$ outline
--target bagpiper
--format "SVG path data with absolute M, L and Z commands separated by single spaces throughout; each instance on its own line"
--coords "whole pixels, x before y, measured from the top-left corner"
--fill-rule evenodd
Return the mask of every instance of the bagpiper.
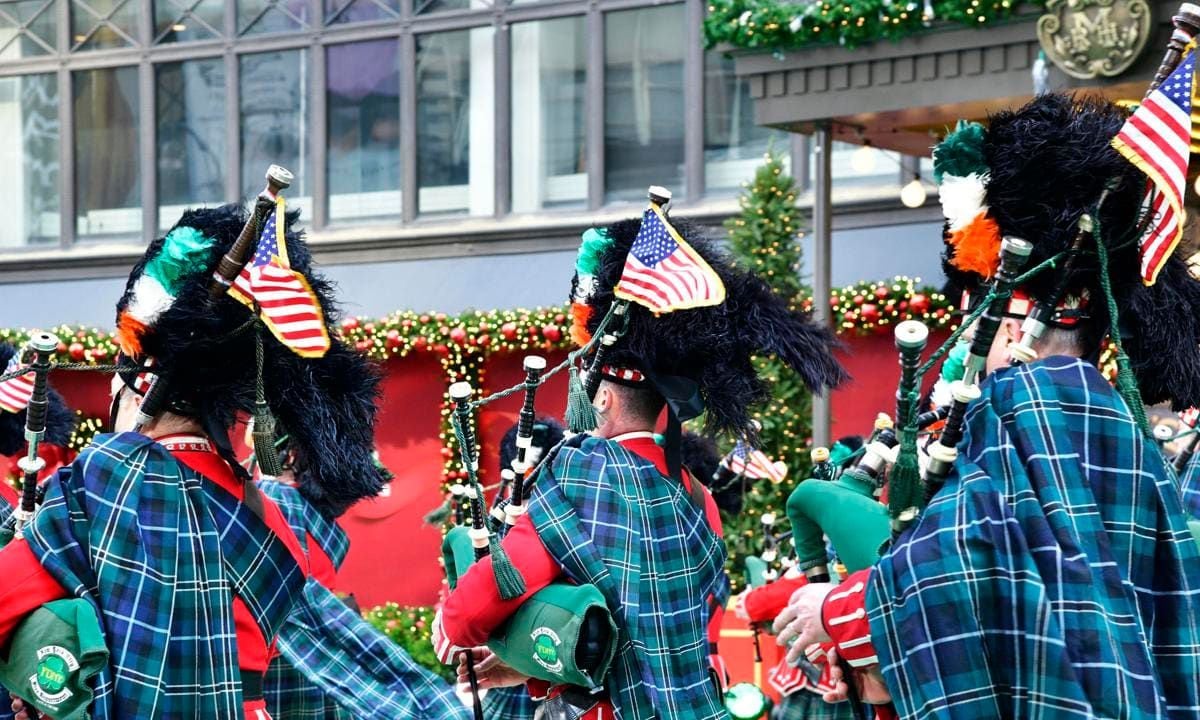
M 594 430 L 574 437 L 535 478 L 527 511 L 503 540 L 503 548 L 524 582 L 524 594 L 503 600 L 490 557 L 472 566 L 443 606 L 434 638 L 445 656 L 469 647 L 480 686 L 515 684 L 526 680 L 480 647 L 536 591 L 561 578 L 598 588 L 616 626 L 616 657 L 599 687 L 542 686 L 544 717 L 707 720 L 727 717 L 716 687 L 710 679 L 706 627 L 713 606 L 726 603 L 725 547 L 706 519 L 712 497 L 679 465 L 680 424 L 704 413 L 708 432 L 753 435 L 749 408 L 769 396 L 768 382 L 755 371 L 752 356 L 776 353 L 815 391 L 835 385 L 846 375 L 833 356 L 833 333 L 809 322 L 806 313 L 793 310 L 760 279 L 738 268 L 694 226 L 674 226 L 665 213 L 669 192 L 652 187 L 652 203 L 642 218 L 586 232 L 572 283 L 574 338 L 583 346 L 596 337 L 600 350 L 590 362 L 587 381 L 595 389 L 590 407 L 573 392 L 568 411 L 569 428 Z M 557 664 L 553 627 L 542 632 L 543 662 Z M 656 443 L 654 433 L 663 412 L 667 415 L 663 446 Z
M 969 309 L 985 301 L 966 362 L 968 373 L 952 390 L 965 418 L 952 409 L 941 439 L 931 447 L 926 492 L 932 497 L 913 523 L 913 508 L 891 513 L 898 533 L 878 562 L 839 584 L 808 584 L 775 623 L 794 658 L 812 642 L 831 641 L 852 670 L 840 686 L 868 702 L 891 702 L 904 718 L 1019 717 L 1192 718 L 1200 711 L 1200 557 L 1189 533 L 1174 472 L 1166 466 L 1144 420 L 1143 403 L 1170 402 L 1179 410 L 1200 402 L 1200 286 L 1169 246 L 1151 243 L 1165 203 L 1143 212 L 1149 166 L 1128 161 L 1127 128 L 1144 128 L 1145 119 L 1102 100 L 1051 94 L 992 117 L 988 126 L 961 124 L 933 153 L 947 223 L 945 268 L 953 283 L 967 292 Z M 1195 69 L 1190 54 L 1162 87 L 1166 93 L 1190 98 Z M 1114 387 L 1096 365 L 1111 342 L 1118 370 Z M 979 386 L 964 380 L 984 369 L 988 378 Z M 898 493 L 896 462 L 889 493 Z
M 312 268 L 310 255 L 279 195 L 292 176 L 274 166 L 252 213 L 237 205 L 187 211 L 167 234 L 153 242 L 133 269 L 117 307 L 118 371 L 112 378 L 113 433 L 99 435 L 74 462 L 48 481 L 43 504 L 19 538 L 0 550 L 0 569 L 8 581 L 0 594 L 0 643 L 14 642 L 2 675 L 14 695 L 52 717 L 133 718 L 174 717 L 264 720 L 263 678 L 280 627 L 305 583 L 307 561 L 277 504 L 259 493 L 233 452 L 229 436 L 239 413 L 254 413 L 264 448 L 274 445 L 273 420 L 277 420 L 308 470 L 297 489 L 315 507 L 334 516 L 359 498 L 377 494 L 383 482 L 372 460 L 377 374 L 365 359 L 337 338 L 331 286 Z M 73 626 L 82 657 L 67 660 L 24 626 L 36 622 L 65 633 Z M 64 664 L 43 669 L 37 660 L 53 654 Z M 18 656 L 17 643 L 38 657 Z M 65 617 L 60 601 L 72 603 Z M 37 667 L 32 676 L 19 669 Z

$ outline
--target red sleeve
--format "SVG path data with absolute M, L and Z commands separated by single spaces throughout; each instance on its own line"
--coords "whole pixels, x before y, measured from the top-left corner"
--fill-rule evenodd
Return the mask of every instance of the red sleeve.
M 43 604 L 68 597 L 68 594 L 37 560 L 26 542 L 15 540 L 0 551 L 0 577 L 4 577 L 4 582 L 0 587 L 0 647 L 7 646 L 11 634 L 23 619 Z
M 501 600 L 493 574 L 491 557 L 486 557 L 473 564 L 459 580 L 456 589 L 449 594 L 442 608 L 442 627 L 446 637 L 452 644 L 464 648 L 484 645 L 492 631 L 517 610 L 530 596 L 552 583 L 562 572 L 561 567 L 545 548 L 537 534 L 528 515 L 523 515 L 502 541 L 502 545 L 514 566 L 524 578 L 527 592 L 514 600 Z
M 745 598 L 744 607 L 752 623 L 759 623 L 772 622 L 787 605 L 789 600 L 796 590 L 808 583 L 807 577 L 802 574 L 794 578 L 783 577 L 773 582 L 750 591 Z
M 724 606 L 717 606 L 714 610 L 707 627 L 707 634 L 710 647 L 715 647 L 720 640 L 725 610 Z
M 836 644 L 840 656 L 846 660 L 852 668 L 861 668 L 879 663 L 870 636 L 870 630 L 865 607 L 865 591 L 869 576 L 870 567 L 849 576 L 828 595 L 822 608 L 822 620 L 826 631 Z

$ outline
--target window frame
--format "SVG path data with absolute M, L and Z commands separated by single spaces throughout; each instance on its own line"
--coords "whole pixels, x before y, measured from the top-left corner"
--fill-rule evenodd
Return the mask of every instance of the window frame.
M 38 73 L 56 73 L 60 98 L 73 98 L 75 72 L 99 68 L 131 65 L 138 70 L 140 142 L 136 157 L 141 179 L 142 221 L 141 244 L 148 244 L 158 234 L 157 69 L 163 63 L 220 58 L 225 63 L 225 173 L 223 202 L 241 202 L 240 83 L 240 56 L 268 51 L 308 49 L 308 147 L 313 213 L 306 220 L 318 237 L 326 230 L 340 237 L 377 237 L 389 228 L 428 229 L 434 234 L 462 217 L 417 217 L 415 43 L 418 35 L 488 26 L 493 28 L 495 103 L 493 185 L 495 200 L 491 219 L 499 221 L 510 215 L 512 140 L 510 68 L 511 23 L 582 17 L 587 45 L 586 56 L 584 148 L 588 189 L 585 207 L 543 209 L 536 214 L 549 223 L 610 208 L 638 207 L 636 203 L 606 203 L 604 181 L 604 25 L 607 12 L 661 5 L 651 0 L 553 0 L 515 5 L 499 1 L 488 7 L 413 14 L 418 0 L 399 0 L 399 17 L 326 25 L 325 0 L 305 0 L 311 21 L 305 29 L 283 32 L 238 34 L 237 2 L 225 0 L 221 37 L 173 42 L 155 42 L 154 0 L 126 0 L 136 6 L 138 17 L 134 47 L 71 51 L 71 0 L 54 0 L 58 37 L 54 53 L 0 62 L 0 77 Z M 400 82 L 400 218 L 377 224 L 330 223 L 326 139 L 328 129 L 326 83 L 327 46 L 390 38 L 399 42 Z M 704 52 L 702 22 L 706 9 L 704 0 L 679 0 L 685 5 L 686 47 L 684 62 L 684 176 L 686 192 L 677 193 L 676 204 L 700 206 L 706 199 L 704 151 Z M 115 245 L 109 241 L 77 239 L 76 225 L 74 121 L 71 103 L 59 102 L 60 247 Z M 807 139 L 793 134 L 790 149 L 802 192 L 806 189 Z M 9 258 L 48 247 L 34 246 L 0 250 L 0 257 Z M 133 243 L 114 248 L 129 250 Z

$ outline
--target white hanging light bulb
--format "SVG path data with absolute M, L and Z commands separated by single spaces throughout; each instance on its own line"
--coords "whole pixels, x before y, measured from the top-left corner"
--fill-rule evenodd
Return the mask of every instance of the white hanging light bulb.
M 900 197 L 902 204 L 909 208 L 914 208 L 921 207 L 925 202 L 927 197 L 927 193 L 925 188 L 919 177 L 914 177 L 914 179 L 902 187 L 900 193 Z
M 853 171 L 860 174 L 864 174 L 872 172 L 875 168 L 877 151 L 871 146 L 869 141 L 864 140 L 863 145 L 854 151 L 851 156 L 851 167 Z

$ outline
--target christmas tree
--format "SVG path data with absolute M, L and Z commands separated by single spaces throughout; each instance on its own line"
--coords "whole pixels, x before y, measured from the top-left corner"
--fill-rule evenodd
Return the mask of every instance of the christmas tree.
M 759 373 L 771 384 L 772 398 L 754 415 L 762 427 L 758 447 L 773 460 L 781 460 L 788 465 L 788 476 L 779 484 L 767 479 L 738 481 L 744 483 L 744 503 L 741 513 L 726 515 L 723 520 L 729 555 L 729 572 L 736 592 L 744 583 L 744 557 L 763 551 L 762 517 L 774 513 L 777 523 L 784 524 L 786 503 L 791 490 L 810 473 L 809 447 L 811 436 L 811 394 L 795 372 L 774 358 L 756 358 Z M 811 291 L 803 285 L 800 274 L 802 226 L 806 219 L 796 205 L 798 191 L 793 178 L 784 171 L 782 156 L 769 153 L 740 199 L 741 213 L 726 222 L 730 249 L 739 265 L 757 274 L 769 283 L 776 292 L 789 300 L 795 309 L 800 309 Z

